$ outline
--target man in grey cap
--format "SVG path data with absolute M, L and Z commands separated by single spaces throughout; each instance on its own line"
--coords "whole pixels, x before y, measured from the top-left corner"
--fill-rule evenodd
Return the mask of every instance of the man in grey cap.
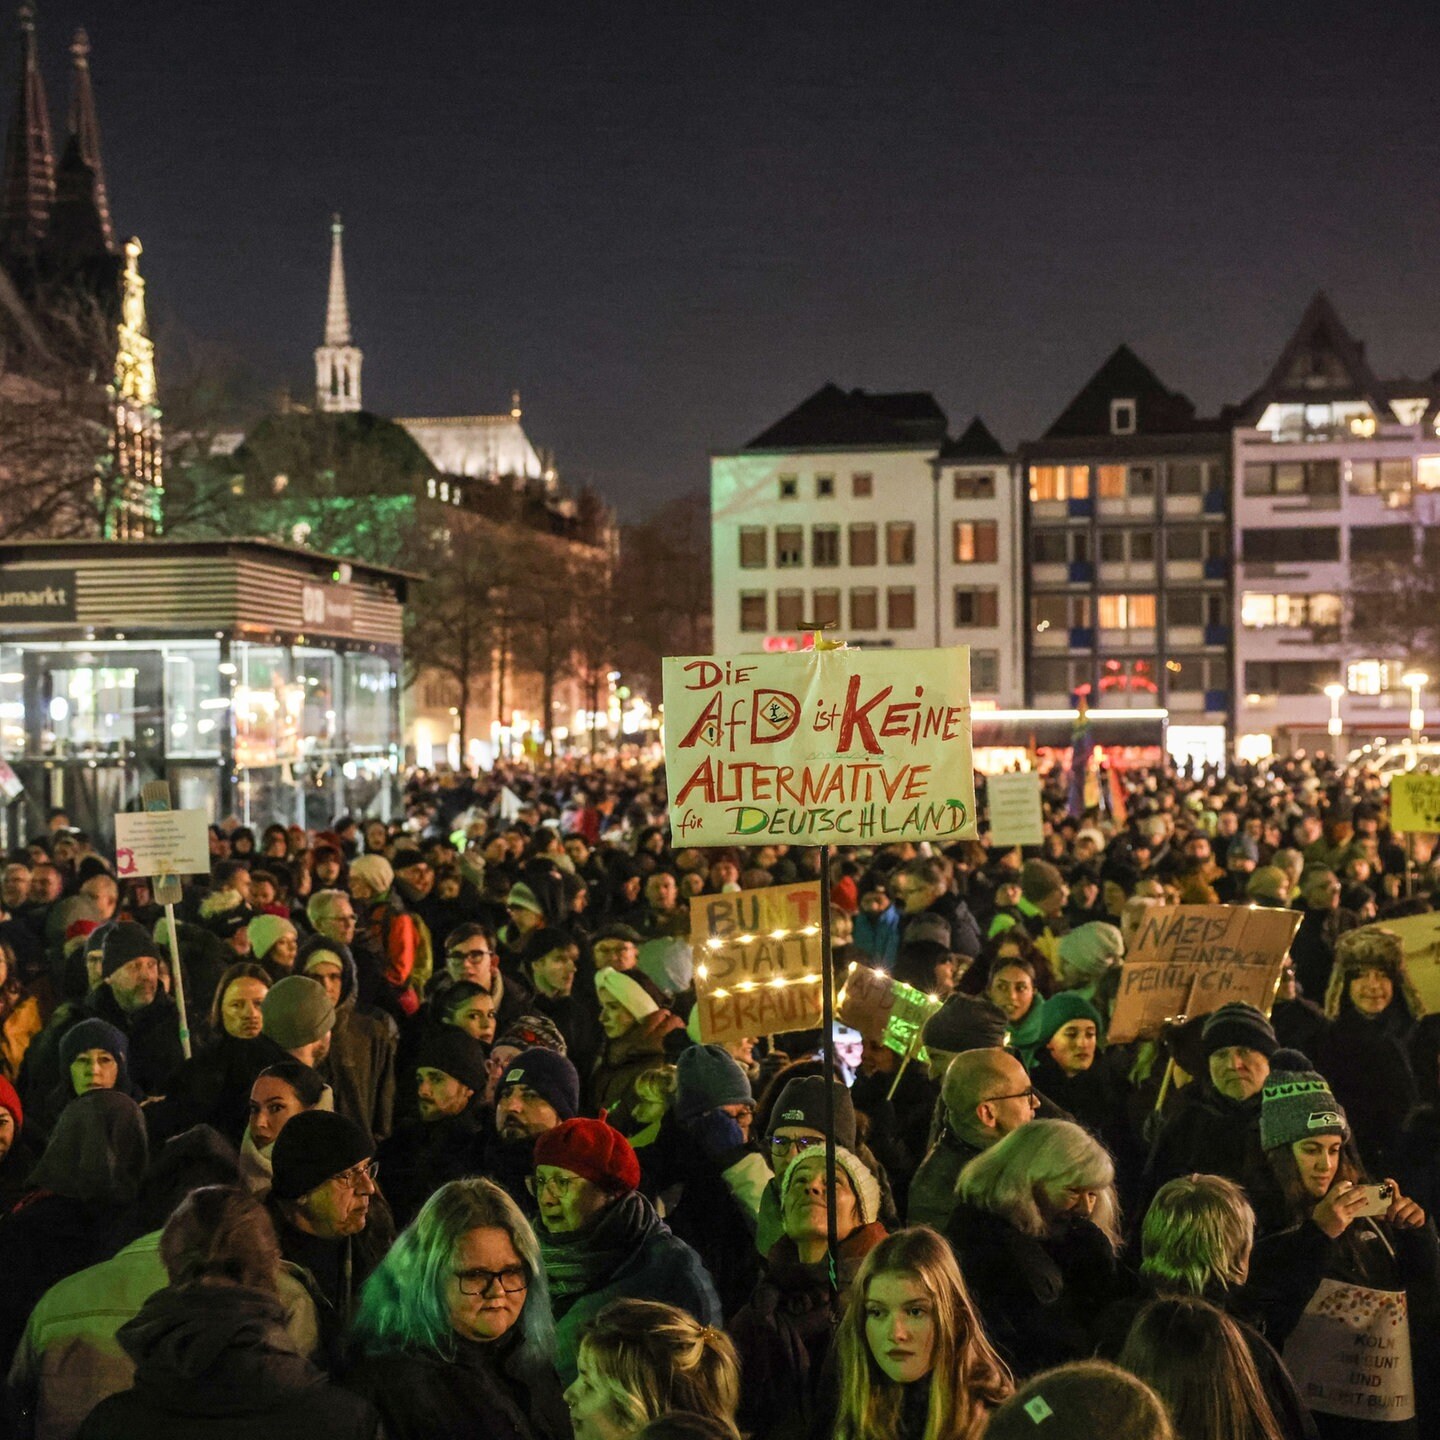
M 317 1069 L 329 1053 L 336 1010 L 323 985 L 317 979 L 301 974 L 282 978 L 268 990 L 261 1006 L 263 1021 L 262 1034 L 289 1056 Z

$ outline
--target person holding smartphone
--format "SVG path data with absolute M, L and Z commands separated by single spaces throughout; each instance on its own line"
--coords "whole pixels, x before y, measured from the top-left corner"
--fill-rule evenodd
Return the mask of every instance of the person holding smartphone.
M 1348 1120 L 1325 1079 L 1312 1071 L 1272 1071 L 1263 1090 L 1260 1129 L 1262 1146 L 1287 1212 L 1288 1225 L 1255 1244 L 1245 1296 L 1262 1316 L 1267 1337 L 1283 1354 L 1324 1440 L 1353 1440 L 1381 1434 L 1400 1440 L 1430 1433 L 1416 1428 L 1416 1418 L 1439 1414 L 1440 1241 L 1422 1209 L 1392 1179 L 1368 1184 L 1354 1157 Z

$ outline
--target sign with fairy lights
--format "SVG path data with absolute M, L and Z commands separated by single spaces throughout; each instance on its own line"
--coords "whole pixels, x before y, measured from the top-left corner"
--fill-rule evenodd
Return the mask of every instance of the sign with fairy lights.
M 819 880 L 810 882 L 697 897 L 690 900 L 691 938 L 696 964 L 694 977 L 701 1043 L 725 1044 L 743 1038 L 814 1028 L 822 1023 L 821 905 Z
M 895 979 L 885 971 L 857 964 L 851 965 L 840 993 L 837 1017 L 844 1024 L 859 1031 L 866 1039 L 883 1044 L 897 1053 L 923 1062 L 927 1058 L 919 1037 L 924 1024 L 941 1006 L 941 999 Z
M 665 746 L 673 840 L 676 845 L 761 844 L 774 839 L 806 844 L 880 844 L 904 840 L 955 840 L 977 837 L 972 759 L 969 649 L 961 646 L 940 650 L 873 651 L 836 648 L 722 659 L 674 656 L 664 660 Z
M 1230 1002 L 1245 1002 L 1268 1015 L 1279 983 L 1282 967 L 1301 918 L 1297 911 L 1252 906 L 1182 905 L 1148 907 L 1122 965 L 1119 990 L 1108 1034 L 1111 1044 L 1156 1037 L 1166 1019 L 1204 1015 Z

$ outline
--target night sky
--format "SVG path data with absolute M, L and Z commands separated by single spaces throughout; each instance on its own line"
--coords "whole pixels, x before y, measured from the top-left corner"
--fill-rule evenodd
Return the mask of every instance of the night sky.
M 142 238 L 163 382 L 195 351 L 234 354 L 262 383 L 307 396 L 323 318 L 330 210 L 344 211 L 351 305 L 368 408 L 393 415 L 498 412 L 519 385 L 532 440 L 554 449 L 569 482 L 592 481 L 630 517 L 707 482 L 707 450 L 737 447 L 829 378 L 847 387 L 934 390 L 957 431 L 977 409 L 1006 444 L 1038 434 L 1121 339 L 1207 410 L 1260 382 L 1314 289 L 1325 286 L 1382 374 L 1426 373 L 1440 365 L 1440 6 L 1408 0 L 1373 7 L 1319 3 L 905 3 L 570 0 L 382 4 L 320 0 L 39 0 L 40 37 L 56 120 L 63 119 L 69 30 L 88 25 L 115 220 Z M 0 70 L 7 116 L 15 77 L 12 35 Z

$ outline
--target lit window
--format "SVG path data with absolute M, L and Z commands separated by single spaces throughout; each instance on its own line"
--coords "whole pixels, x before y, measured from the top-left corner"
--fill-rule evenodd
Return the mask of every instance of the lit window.
M 958 563 L 983 563 L 994 562 L 998 557 L 998 523 L 993 521 L 955 521 L 953 527 L 954 560 Z
M 1033 466 L 1030 470 L 1030 497 L 1032 502 L 1049 501 L 1061 501 L 1077 498 L 1087 498 L 1090 493 L 1090 478 L 1089 467 L 1084 465 L 1068 466 Z
M 1417 483 L 1419 488 L 1423 490 L 1440 490 L 1440 455 L 1420 456 L 1417 465 Z
M 1125 497 L 1125 467 L 1120 465 L 1100 465 L 1097 472 L 1097 493 L 1100 499 L 1116 499 Z
M 893 565 L 909 565 L 915 563 L 915 525 L 911 522 L 890 522 L 886 528 L 887 563 Z
M 1387 677 L 1388 665 L 1378 660 L 1362 660 L 1350 663 L 1347 669 L 1347 689 L 1353 694 L 1377 696 L 1388 690 Z
M 1133 595 L 1119 594 L 1115 595 L 1101 595 L 1098 600 L 1098 624 L 1101 629 L 1154 629 L 1156 612 L 1156 600 L 1153 594 Z

